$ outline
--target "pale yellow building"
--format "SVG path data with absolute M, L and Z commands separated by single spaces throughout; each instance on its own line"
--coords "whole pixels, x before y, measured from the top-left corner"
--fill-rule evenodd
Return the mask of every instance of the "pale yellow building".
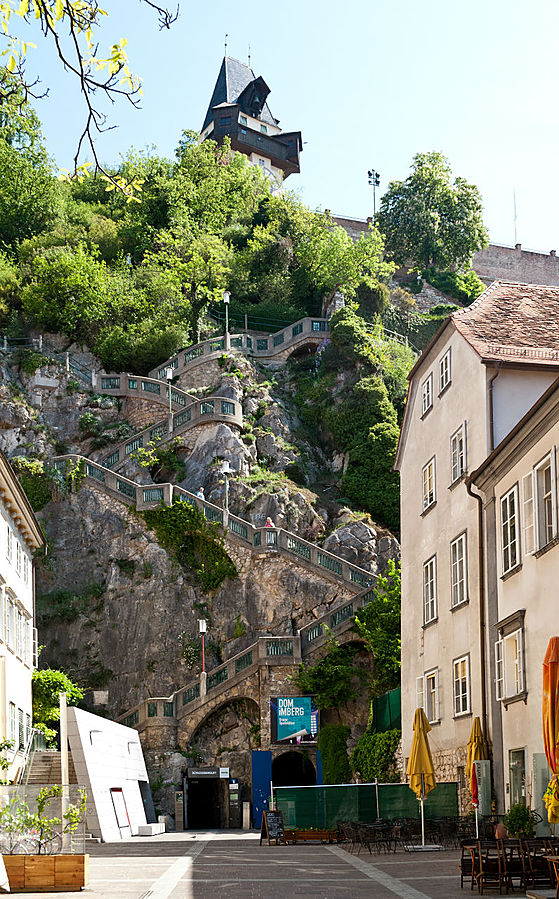
M 463 781 L 467 743 L 474 715 L 480 716 L 486 736 L 492 739 L 491 676 L 492 641 L 488 631 L 489 607 L 480 575 L 485 547 L 480 541 L 480 504 L 468 489 L 468 474 L 477 469 L 559 375 L 559 328 L 549 324 L 559 318 L 559 289 L 495 281 L 474 304 L 451 315 L 429 344 L 411 372 L 408 397 L 395 466 L 401 475 L 402 607 L 402 719 L 404 756 L 409 756 L 414 709 L 422 704 L 432 725 L 430 740 L 439 779 Z

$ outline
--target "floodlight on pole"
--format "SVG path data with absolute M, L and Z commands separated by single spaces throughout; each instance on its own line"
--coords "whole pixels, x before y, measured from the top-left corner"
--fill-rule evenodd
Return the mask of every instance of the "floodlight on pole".
M 375 190 L 380 184 L 380 174 L 373 169 L 368 170 L 368 183 L 373 189 L 373 224 L 376 217 L 376 195 Z

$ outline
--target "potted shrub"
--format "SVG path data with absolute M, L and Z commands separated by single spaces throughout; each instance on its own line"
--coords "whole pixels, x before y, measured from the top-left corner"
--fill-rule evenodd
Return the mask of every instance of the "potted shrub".
M 532 810 L 522 803 L 517 803 L 512 805 L 507 813 L 503 818 L 503 822 L 510 836 L 517 837 L 524 837 L 528 838 L 534 836 L 535 827 L 538 819 Z
M 85 790 L 81 789 L 79 803 L 70 803 L 61 815 L 48 816 L 49 807 L 53 800 L 61 800 L 63 796 L 63 787 L 59 785 L 41 787 L 35 802 L 36 809 L 32 812 L 27 801 L 14 794 L 0 810 L 0 834 L 3 856 L 11 892 L 26 891 L 70 891 L 80 889 L 88 883 L 88 855 L 63 853 L 65 836 L 74 833 L 85 816 L 86 798 Z

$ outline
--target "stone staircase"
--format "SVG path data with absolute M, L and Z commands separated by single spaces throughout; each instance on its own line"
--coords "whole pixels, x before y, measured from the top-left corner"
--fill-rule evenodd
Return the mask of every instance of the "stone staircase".
M 52 750 L 36 750 L 31 758 L 29 767 L 26 777 L 26 785 L 61 784 L 61 752 Z M 78 782 L 72 758 L 69 756 L 69 784 L 78 784 Z
M 141 431 L 112 449 L 100 462 L 75 454 L 56 457 L 52 464 L 64 473 L 70 464 L 81 466 L 84 479 L 89 485 L 139 510 L 154 509 L 180 499 L 201 509 L 208 521 L 217 523 L 223 528 L 226 538 L 255 555 L 271 553 L 309 570 L 320 577 L 343 585 L 354 597 L 344 600 L 321 618 L 313 620 L 295 635 L 261 638 L 254 644 L 210 672 L 206 678 L 194 678 L 168 697 L 149 697 L 122 715 L 118 720 L 142 730 L 146 726 L 177 725 L 184 716 L 200 710 L 237 684 L 250 678 L 262 666 L 295 665 L 326 642 L 332 633 L 337 636 L 350 634 L 356 612 L 371 600 L 377 577 L 370 572 L 284 529 L 259 527 L 173 484 L 143 485 L 119 474 L 119 469 L 132 454 L 151 440 L 164 442 L 192 428 L 216 421 L 223 421 L 241 428 L 243 421 L 241 404 L 218 395 L 196 399 L 185 391 L 162 383 L 169 367 L 177 377 L 231 349 L 264 361 L 284 359 L 300 346 L 323 343 L 328 331 L 328 320 L 306 318 L 266 338 L 245 333 L 205 341 L 183 350 L 145 377 L 125 373 L 92 375 L 93 387 L 105 394 L 151 401 L 158 408 L 165 404 L 169 407 L 167 418 Z M 45 769 L 50 761 L 39 753 L 38 761 L 33 760 L 33 776 L 57 777 Z

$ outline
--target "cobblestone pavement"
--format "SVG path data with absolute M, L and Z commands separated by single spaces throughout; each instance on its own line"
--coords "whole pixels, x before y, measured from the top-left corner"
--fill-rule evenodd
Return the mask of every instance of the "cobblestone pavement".
M 362 850 L 360 855 L 352 855 L 342 847 L 316 845 L 274 846 L 260 845 L 258 835 L 232 832 L 169 834 L 154 838 L 136 838 L 117 844 L 93 845 L 90 851 L 90 884 L 84 891 L 63 894 L 70 899 L 185 899 L 296 899 L 366 899 L 456 899 L 471 896 L 468 883 L 461 891 L 458 869 L 458 851 L 447 851 L 419 854 L 398 853 L 377 856 Z M 39 899 L 60 899 L 60 893 L 33 893 Z M 508 894 L 519 896 L 525 893 Z

